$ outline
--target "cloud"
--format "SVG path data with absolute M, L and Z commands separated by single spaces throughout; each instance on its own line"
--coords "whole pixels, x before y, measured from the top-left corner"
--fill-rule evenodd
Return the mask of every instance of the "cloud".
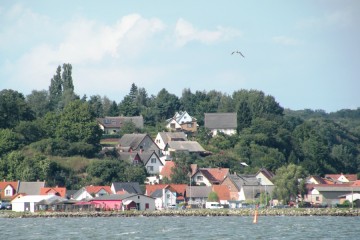
M 218 27 L 215 31 L 203 30 L 197 30 L 192 24 L 181 18 L 177 22 L 175 28 L 175 33 L 176 45 L 179 47 L 183 46 L 192 41 L 196 41 L 207 44 L 215 43 L 216 42 L 230 39 L 242 35 L 238 30 L 230 28 Z
M 285 36 L 277 36 L 272 38 L 272 41 L 278 44 L 290 46 L 294 46 L 302 44 L 301 43 L 301 41 L 294 38 L 289 37 Z
M 27 45 L 32 46 L 22 51 L 18 58 L 16 58 L 11 61 L 0 58 L 2 62 L 0 70 L 8 75 L 12 82 L 17 82 L 22 89 L 42 89 L 48 87 L 51 78 L 55 73 L 57 66 L 63 63 L 70 63 L 79 67 L 90 69 L 95 66 L 100 67 L 110 63 L 114 65 L 112 70 L 117 69 L 125 69 L 120 66 L 126 66 L 131 59 L 137 58 L 142 51 L 154 36 L 165 29 L 165 24 L 158 19 L 154 18 L 147 19 L 137 14 L 131 14 L 123 17 L 111 25 L 105 25 L 88 19 L 82 18 L 71 19 L 59 27 L 54 22 L 52 27 L 58 31 L 57 36 L 59 39 L 54 40 L 51 31 L 46 35 L 40 28 L 32 33 L 36 35 L 40 31 L 44 38 L 40 41 L 33 42 Z M 31 10 L 24 10 L 20 5 L 8 12 L 8 18 L 18 17 L 24 21 L 34 19 L 34 14 L 28 14 Z M 14 37 L 17 33 L 9 30 L 5 35 Z M 98 76 L 102 76 L 106 70 L 104 69 L 102 74 L 98 71 Z M 116 71 L 114 72 L 120 76 L 125 75 Z M 127 69 L 126 76 L 132 76 L 131 75 Z M 12 45 L 7 42 L 6 46 Z M 135 72 L 139 70 L 132 69 Z M 128 80 L 133 78 L 127 77 Z M 82 83 L 86 84 L 86 80 Z

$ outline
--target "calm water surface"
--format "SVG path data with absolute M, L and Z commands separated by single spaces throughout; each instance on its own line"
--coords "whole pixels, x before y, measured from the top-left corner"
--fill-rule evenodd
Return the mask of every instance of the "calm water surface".
M 276 217 L 265 216 L 260 217 L 257 224 L 252 223 L 253 217 L 132 217 L 126 218 L 122 217 L 92 218 L 24 218 L 10 219 L 0 218 L 0 224 L 1 228 L 0 239 L 74 239 L 193 239 L 287 239 L 360 239 L 360 217 L 292 217 L 280 216 Z

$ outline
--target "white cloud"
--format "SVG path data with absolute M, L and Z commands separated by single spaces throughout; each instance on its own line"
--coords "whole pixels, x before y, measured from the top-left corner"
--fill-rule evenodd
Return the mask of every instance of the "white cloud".
M 221 27 L 217 27 L 217 29 L 213 31 L 205 30 L 197 30 L 192 24 L 181 18 L 177 22 L 175 27 L 175 31 L 176 45 L 180 47 L 185 45 L 189 42 L 194 41 L 198 41 L 202 43 L 209 44 L 219 41 L 223 40 L 227 40 L 237 36 L 240 36 L 241 34 L 239 31 L 234 29 Z
M 277 36 L 272 38 L 272 41 L 278 44 L 291 46 L 295 46 L 301 44 L 301 41 L 294 38 L 289 37 L 285 36 Z

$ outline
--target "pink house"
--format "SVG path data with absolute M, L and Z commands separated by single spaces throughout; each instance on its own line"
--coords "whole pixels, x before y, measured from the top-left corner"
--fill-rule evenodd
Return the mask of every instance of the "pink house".
M 130 210 L 134 209 L 141 210 L 155 210 L 155 199 L 151 197 L 140 194 L 112 194 L 110 195 L 106 195 L 98 197 L 95 198 L 90 200 L 92 204 L 94 204 L 96 209 L 97 208 L 104 210 Z

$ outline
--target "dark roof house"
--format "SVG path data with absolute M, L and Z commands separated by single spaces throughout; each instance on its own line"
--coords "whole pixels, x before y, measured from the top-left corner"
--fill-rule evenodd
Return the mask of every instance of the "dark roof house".
M 218 132 L 223 132 L 224 134 L 231 135 L 236 133 L 237 127 L 237 113 L 205 113 L 204 122 L 204 124 L 205 128 L 210 129 L 212 132 L 214 137 Z

